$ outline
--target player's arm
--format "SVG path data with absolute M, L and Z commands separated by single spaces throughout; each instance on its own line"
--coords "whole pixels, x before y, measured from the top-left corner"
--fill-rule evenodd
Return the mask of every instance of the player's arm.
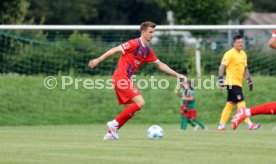
M 218 73 L 219 77 L 223 77 L 224 76 L 225 68 L 226 68 L 225 65 L 221 64 L 219 67 L 219 69 Z
M 250 91 L 254 90 L 253 89 L 253 82 L 250 76 L 248 67 L 245 67 L 244 76 L 247 80 L 249 88 Z
M 180 96 L 180 91 L 179 93 L 178 85 L 176 85 L 174 92 L 177 96 Z
M 219 67 L 218 76 L 219 76 L 219 80 L 219 84 L 223 84 L 224 83 L 220 83 L 221 82 L 223 82 L 223 78 L 225 71 L 226 68 L 229 64 L 231 60 L 231 54 L 227 52 L 226 52 L 223 57 L 223 58 Z
M 222 64 L 219 66 L 218 77 L 218 84 L 220 88 L 223 88 L 224 86 L 224 82 L 223 78 L 226 66 Z
M 171 75 L 181 79 L 184 79 L 185 82 L 187 80 L 186 76 L 183 75 L 178 73 L 173 70 L 167 65 L 164 63 L 160 61 L 152 63 L 158 68 L 164 72 Z
M 244 77 L 247 79 L 250 78 L 249 70 L 248 67 L 245 67 L 244 73 Z
M 88 66 L 88 67 L 93 68 L 95 67 L 100 63 L 106 59 L 110 57 L 115 54 L 120 53 L 122 53 L 122 49 L 121 46 L 116 46 L 118 47 L 114 47 L 109 50 L 101 56 L 95 59 L 90 60 Z

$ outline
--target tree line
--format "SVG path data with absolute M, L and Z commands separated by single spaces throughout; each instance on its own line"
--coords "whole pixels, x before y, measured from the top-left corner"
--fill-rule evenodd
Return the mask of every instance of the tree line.
M 245 19 L 250 11 L 269 12 L 276 12 L 276 5 L 273 0 L 260 1 L 254 0 L 171 0 L 106 0 L 41 0 L 1 0 L 0 5 L 1 24 L 64 24 L 91 25 L 102 24 L 102 25 L 109 24 L 126 24 L 130 25 L 139 24 L 145 20 L 151 20 L 159 24 L 168 24 L 166 12 L 170 10 L 174 13 L 175 23 L 178 24 L 225 24 L 229 20 L 241 20 Z

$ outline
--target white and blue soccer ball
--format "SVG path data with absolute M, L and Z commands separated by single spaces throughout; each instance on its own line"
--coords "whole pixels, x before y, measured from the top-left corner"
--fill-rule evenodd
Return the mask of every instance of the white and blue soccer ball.
M 163 130 L 160 126 L 156 125 L 152 125 L 147 131 L 147 138 L 150 139 L 159 139 L 163 138 L 164 134 L 164 131 Z

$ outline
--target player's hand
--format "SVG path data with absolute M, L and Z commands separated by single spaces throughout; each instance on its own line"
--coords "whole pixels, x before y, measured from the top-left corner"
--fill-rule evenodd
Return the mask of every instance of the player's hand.
M 97 66 L 100 62 L 99 59 L 94 59 L 89 61 L 88 66 L 89 68 L 93 68 Z
M 177 74 L 177 78 L 179 78 L 181 82 L 187 82 L 187 77 L 181 74 Z
M 251 78 L 249 78 L 251 77 L 247 78 L 248 86 L 249 86 L 249 90 L 252 91 L 253 89 L 253 82 Z
M 224 88 L 225 86 L 224 81 L 222 76 L 219 76 L 218 80 L 218 84 L 219 88 Z

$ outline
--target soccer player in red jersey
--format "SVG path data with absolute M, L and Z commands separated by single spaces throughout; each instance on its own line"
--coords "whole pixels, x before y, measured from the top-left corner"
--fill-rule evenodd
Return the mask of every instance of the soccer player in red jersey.
M 239 108 L 237 112 L 233 117 L 231 123 L 231 128 L 235 130 L 238 126 L 245 118 L 256 115 L 265 114 L 269 115 L 276 114 L 276 102 L 271 102 L 264 104 L 250 108 Z
M 268 44 L 270 48 L 276 49 L 276 30 L 274 30 L 272 34 L 272 35 L 271 39 L 270 39 Z
M 135 113 L 144 107 L 145 102 L 142 96 L 139 91 L 131 81 L 131 76 L 145 63 L 152 63 L 158 68 L 164 72 L 181 79 L 187 80 L 185 76 L 174 71 L 168 66 L 159 60 L 151 48 L 147 47 L 149 43 L 153 37 L 155 30 L 156 24 L 150 21 L 146 21 L 141 24 L 140 29 L 141 34 L 140 38 L 133 39 L 126 42 L 116 47 L 112 48 L 98 58 L 89 61 L 88 67 L 92 68 L 96 67 L 96 66 L 107 58 L 117 53 L 121 53 L 118 63 L 113 75 L 112 81 L 119 105 L 123 104 L 124 108 L 120 114 L 113 120 L 108 122 L 107 126 L 109 130 L 104 136 L 104 140 L 115 140 L 119 139 L 117 131 L 119 129 L 130 119 L 134 116 Z

